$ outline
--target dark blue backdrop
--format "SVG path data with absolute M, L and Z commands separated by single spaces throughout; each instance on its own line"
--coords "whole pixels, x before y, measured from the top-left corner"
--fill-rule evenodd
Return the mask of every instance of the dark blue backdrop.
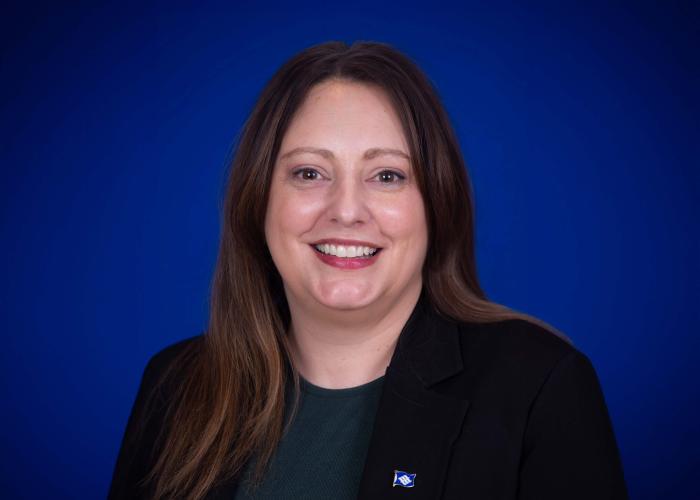
M 492 299 L 538 316 L 563 330 L 592 359 L 602 383 L 622 453 L 628 484 L 634 498 L 690 498 L 698 461 L 698 379 L 694 365 L 698 350 L 698 111 L 698 3 L 539 3 L 525 7 L 491 1 L 459 7 L 368 3 L 279 5 L 224 2 L 197 8 L 194 2 L 65 6 L 29 4 L 2 7 L 0 78 L 2 329 L 2 406 L 0 484 L 2 498 L 99 498 L 105 496 L 125 424 L 147 358 L 168 343 L 200 333 L 206 325 L 207 295 L 217 247 L 220 203 L 227 154 L 261 87 L 284 60 L 303 48 L 328 39 L 385 41 L 413 56 L 435 83 L 459 134 L 476 190 L 478 263 L 483 286 Z

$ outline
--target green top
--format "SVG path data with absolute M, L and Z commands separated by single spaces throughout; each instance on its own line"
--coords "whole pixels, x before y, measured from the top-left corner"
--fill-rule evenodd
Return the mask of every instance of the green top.
M 300 377 L 301 385 L 300 406 L 287 434 L 281 440 L 262 483 L 257 491 L 249 492 L 248 475 L 252 472 L 254 459 L 250 461 L 243 472 L 243 479 L 236 490 L 235 499 L 294 499 L 319 499 L 352 500 L 356 499 L 374 421 L 385 376 L 356 387 L 340 389 L 328 389 L 314 385 Z M 287 397 L 287 415 L 291 406 L 291 397 Z M 292 394 L 288 388 L 288 395 Z

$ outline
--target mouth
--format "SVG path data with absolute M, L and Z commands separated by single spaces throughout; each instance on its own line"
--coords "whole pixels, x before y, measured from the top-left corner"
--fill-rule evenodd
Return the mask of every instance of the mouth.
M 332 258 L 352 260 L 352 259 L 367 260 L 374 258 L 383 250 L 383 248 L 369 249 L 369 247 L 363 247 L 368 250 L 360 250 L 361 247 L 354 247 L 352 251 L 347 251 L 344 246 L 342 250 L 335 250 L 335 245 L 333 250 L 327 252 L 319 249 L 319 246 L 324 247 L 324 250 L 329 246 L 309 244 L 315 252 L 323 256 Z

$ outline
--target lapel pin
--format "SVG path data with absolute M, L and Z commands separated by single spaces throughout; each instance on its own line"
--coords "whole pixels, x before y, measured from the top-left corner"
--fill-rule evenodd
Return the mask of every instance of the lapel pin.
M 415 473 L 412 474 L 404 471 L 394 470 L 394 475 L 392 487 L 399 486 L 409 488 L 414 487 Z

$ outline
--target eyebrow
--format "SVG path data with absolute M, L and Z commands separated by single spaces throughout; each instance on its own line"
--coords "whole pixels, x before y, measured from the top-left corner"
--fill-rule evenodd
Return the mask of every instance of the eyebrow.
M 291 156 L 304 153 L 310 153 L 319 155 L 329 160 L 335 158 L 333 152 L 327 149 L 311 147 L 297 147 L 287 152 L 280 156 L 280 160 L 284 159 Z M 406 159 L 410 161 L 410 156 L 398 149 L 386 148 L 370 148 L 364 152 L 363 158 L 367 160 L 375 158 L 379 156 L 388 155 L 398 156 Z

